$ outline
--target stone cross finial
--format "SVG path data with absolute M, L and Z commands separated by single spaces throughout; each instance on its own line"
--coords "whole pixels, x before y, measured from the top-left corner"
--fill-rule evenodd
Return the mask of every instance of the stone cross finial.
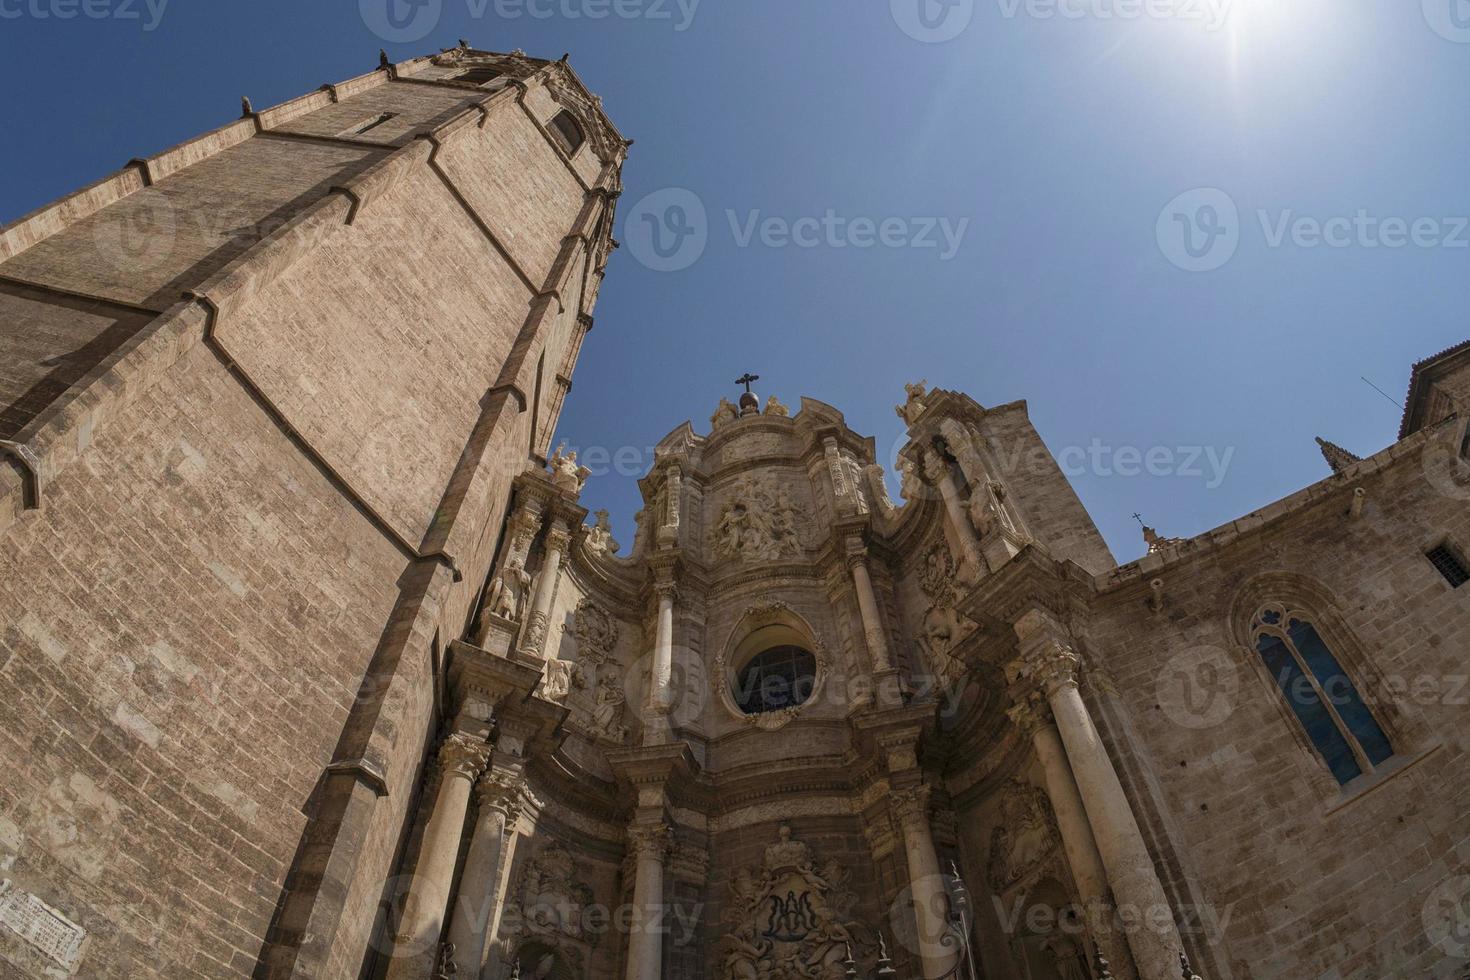
M 747 372 L 733 383 L 744 385 L 746 393 L 750 393 L 752 384 L 756 381 L 760 380 L 760 376 Z

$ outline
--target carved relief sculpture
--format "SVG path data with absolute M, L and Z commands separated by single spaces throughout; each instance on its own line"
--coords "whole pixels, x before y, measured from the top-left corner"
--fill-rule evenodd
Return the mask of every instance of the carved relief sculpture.
M 799 557 L 803 550 L 797 531 L 797 517 L 784 488 L 775 492 L 746 478 L 736 485 L 721 511 L 715 527 L 714 552 L 719 557 L 746 561 L 765 560 Z
M 845 889 L 848 872 L 836 859 L 817 867 L 807 844 L 792 839 L 791 828 L 782 825 L 778 842 L 767 847 L 760 871 L 739 870 L 731 884 L 731 903 L 725 914 L 732 927 L 725 939 L 722 980 L 790 980 L 794 978 L 842 978 L 841 964 L 849 947 L 856 948 L 852 924 L 843 921 L 845 911 L 857 898 Z
M 1005 788 L 1001 806 L 1002 816 L 1001 822 L 992 833 L 989 860 L 989 880 L 997 894 L 1027 877 L 1043 865 L 1056 849 L 1058 835 L 1049 803 L 1043 790 L 1027 782 L 1012 779 Z
M 519 922 L 524 933 L 548 941 L 551 945 L 560 946 L 567 940 L 581 941 L 588 937 L 584 925 L 584 911 L 593 901 L 593 890 L 574 876 L 576 861 L 567 849 L 559 845 L 553 845 L 540 852 L 526 867 L 507 907 L 506 914 L 514 910 L 515 915 L 510 921 Z M 597 935 L 594 931 L 590 936 L 590 942 L 595 945 Z

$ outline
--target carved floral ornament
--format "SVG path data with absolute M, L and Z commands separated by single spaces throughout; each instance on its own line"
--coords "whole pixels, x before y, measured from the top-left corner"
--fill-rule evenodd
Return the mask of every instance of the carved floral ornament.
M 720 976 L 724 980 L 787 980 L 804 977 L 821 978 L 841 976 L 841 964 L 849 949 L 861 946 L 854 936 L 857 925 L 845 920 L 845 912 L 855 904 L 858 896 L 847 890 L 848 871 L 835 859 L 818 866 L 808 845 L 793 838 L 790 826 L 782 825 L 776 841 L 765 849 L 763 863 L 756 873 L 745 867 L 736 872 L 730 886 L 732 896 L 724 917 L 731 927 L 726 937 Z

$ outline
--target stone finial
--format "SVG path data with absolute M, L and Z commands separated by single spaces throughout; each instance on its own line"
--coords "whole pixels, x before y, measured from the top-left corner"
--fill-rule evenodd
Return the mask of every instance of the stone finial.
M 736 420 L 739 416 L 739 412 L 736 406 L 727 399 L 722 397 L 715 412 L 711 417 L 711 431 L 716 430 L 728 423 Z
M 380 49 L 379 54 L 379 69 L 387 69 L 391 67 L 391 62 L 385 49 Z
M 242 118 L 247 118 L 255 114 L 251 100 L 248 96 L 243 96 L 241 101 L 242 109 Z
M 1362 461 L 1360 457 L 1329 441 L 1316 436 L 1315 440 L 1326 462 L 1334 473 L 1340 473 L 1353 464 Z
M 785 417 L 789 417 L 790 412 L 787 406 L 780 402 L 776 395 L 770 395 L 765 406 L 764 414 L 768 416 Z

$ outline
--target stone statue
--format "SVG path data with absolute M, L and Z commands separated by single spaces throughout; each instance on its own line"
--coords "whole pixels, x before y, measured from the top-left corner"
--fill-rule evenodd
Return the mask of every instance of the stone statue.
M 549 464 L 553 483 L 556 487 L 579 495 L 591 470 L 578 465 L 575 451 L 564 453 L 565 445 L 563 444 L 552 457 Z
M 925 490 L 922 478 L 919 471 L 919 466 L 911 459 L 905 457 L 900 459 L 898 464 L 900 472 L 900 497 L 906 501 L 911 501 L 924 498 Z
M 591 552 L 597 554 L 615 554 L 619 549 L 620 545 L 611 535 L 609 512 L 605 509 L 601 509 L 595 512 L 596 522 L 586 535 L 586 548 Z
M 768 398 L 764 413 L 769 416 L 784 417 L 789 417 L 789 410 L 774 394 Z
M 910 425 L 917 421 L 927 407 L 923 400 L 926 394 L 926 381 L 921 381 L 913 384 L 906 384 L 905 389 L 907 396 L 906 402 L 902 405 L 896 406 L 896 412 L 900 418 Z
M 715 412 L 711 417 L 711 425 L 712 431 L 720 428 L 724 425 L 736 420 L 740 416 L 737 407 L 727 399 L 722 397 Z
M 596 693 L 596 704 L 592 714 L 592 728 L 595 735 L 617 742 L 624 742 L 627 738 L 627 728 L 621 722 L 626 696 L 613 673 L 606 673 L 599 680 Z
M 478 644 L 484 641 L 492 616 L 509 621 L 517 621 L 521 605 L 530 590 L 531 578 L 522 565 L 524 560 L 521 556 L 513 554 L 500 574 L 488 586 L 483 600 L 473 640 Z
M 571 662 L 558 659 L 551 659 L 546 662 L 544 677 L 541 687 L 540 694 L 544 699 L 561 703 L 567 696 L 573 687 L 585 687 L 585 677 Z

